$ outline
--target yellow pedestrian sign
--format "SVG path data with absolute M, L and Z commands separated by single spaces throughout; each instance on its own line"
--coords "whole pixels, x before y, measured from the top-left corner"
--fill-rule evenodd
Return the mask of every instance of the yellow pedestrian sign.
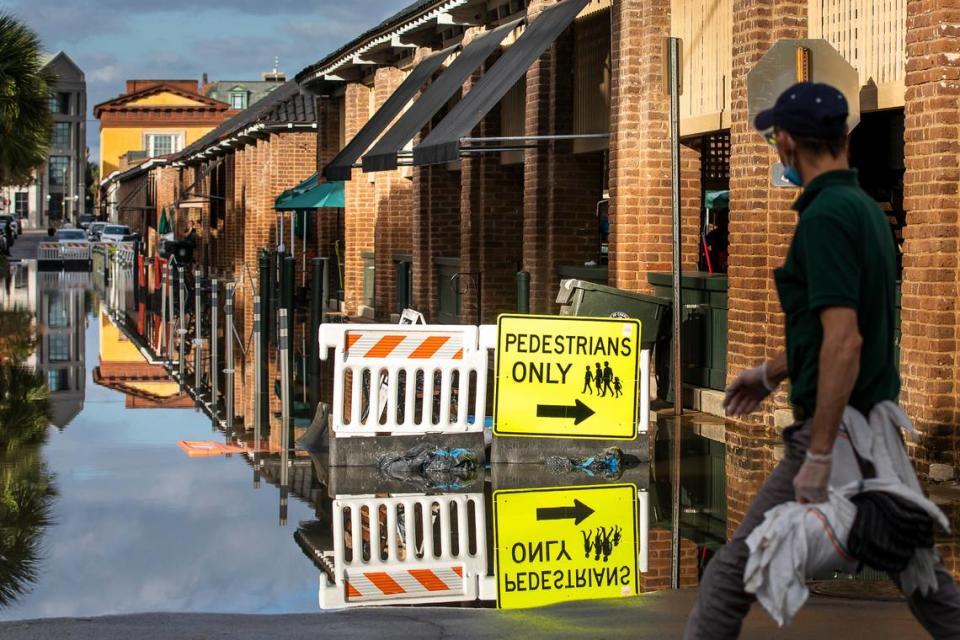
M 497 603 L 499 608 L 521 608 L 541 606 L 570 601 L 633 596 L 638 593 L 637 488 L 632 484 L 618 484 L 539 489 L 504 490 L 495 492 L 493 502 Z
M 637 395 L 641 328 L 638 320 L 615 318 L 584 318 L 556 316 L 502 315 L 498 320 L 494 422 L 494 434 L 508 436 L 633 440 L 637 434 Z

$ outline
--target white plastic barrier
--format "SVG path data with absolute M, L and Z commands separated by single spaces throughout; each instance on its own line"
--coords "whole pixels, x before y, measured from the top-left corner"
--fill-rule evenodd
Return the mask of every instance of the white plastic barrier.
M 37 254 L 38 261 L 86 261 L 91 259 L 91 245 L 87 242 L 66 243 L 48 242 L 43 242 L 38 245 Z
M 322 610 L 357 606 L 475 601 L 479 596 L 480 584 L 486 575 L 487 565 L 486 525 L 483 493 L 466 493 L 427 496 L 423 494 L 388 497 L 360 496 L 341 496 L 333 501 L 333 551 L 324 553 L 324 561 L 333 576 L 333 581 L 325 572 L 320 578 L 319 601 Z
M 496 345 L 496 326 L 323 324 L 320 328 L 319 337 L 321 357 L 326 360 L 329 349 L 334 349 L 335 364 L 333 410 L 333 430 L 338 437 L 371 436 L 383 431 L 401 435 L 481 432 L 484 424 L 490 356 Z

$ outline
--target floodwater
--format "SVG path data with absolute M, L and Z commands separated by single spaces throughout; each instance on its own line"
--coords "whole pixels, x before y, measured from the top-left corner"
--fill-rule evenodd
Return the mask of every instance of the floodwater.
M 361 598 L 355 590 L 379 589 L 382 604 L 404 602 L 403 589 L 436 594 L 438 581 L 457 582 L 450 571 L 482 574 L 470 593 L 451 592 L 450 600 L 491 607 L 498 593 L 506 606 L 528 606 L 584 597 L 618 597 L 669 586 L 671 570 L 671 482 L 667 464 L 642 464 L 606 477 L 575 470 L 560 474 L 532 465 L 500 465 L 454 483 L 408 483 L 384 479 L 372 468 L 329 469 L 322 459 L 301 454 L 291 456 L 289 490 L 280 488 L 280 456 L 245 451 L 191 458 L 178 443 L 192 441 L 243 445 L 244 438 L 228 438 L 202 411 L 132 345 L 110 313 L 108 304 L 125 301 L 86 274 L 37 272 L 35 262 L 15 264 L 0 294 L 0 313 L 27 309 L 40 336 L 38 346 L 20 364 L 50 387 L 50 424 L 39 437 L 12 444 L 11 426 L 0 424 L 0 497 L 0 620 L 152 612 L 308 613 Z M 689 429 L 682 446 L 687 473 L 681 485 L 681 568 L 684 584 L 695 584 L 703 565 L 725 536 L 724 448 L 721 422 Z M 337 565 L 360 560 L 383 580 L 358 574 L 350 586 L 323 586 Z M 437 561 L 421 565 L 434 573 L 408 585 L 391 572 L 390 560 L 431 559 Z M 669 440 L 657 436 L 650 452 L 655 459 L 668 460 Z M 497 546 L 501 549 L 500 575 L 495 574 Z

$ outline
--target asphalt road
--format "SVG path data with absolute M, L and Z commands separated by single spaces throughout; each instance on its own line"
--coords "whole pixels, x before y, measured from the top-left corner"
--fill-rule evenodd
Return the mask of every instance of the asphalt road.
M 637 598 L 576 603 L 545 608 L 516 611 L 458 608 L 372 608 L 302 615 L 149 614 L 92 618 L 57 619 L 0 623 L 0 638 L 7 640 L 182 640 L 227 638 L 241 640 L 269 638 L 292 640 L 383 638 L 452 639 L 461 640 L 505 638 L 594 639 L 680 639 L 684 622 L 693 600 L 693 591 L 651 593 Z M 813 638 L 853 640 L 916 639 L 928 637 L 913 619 L 905 604 L 814 597 L 788 628 L 780 629 L 756 605 L 748 618 L 741 638 L 797 640 Z
M 21 259 L 35 259 L 37 256 L 37 247 L 39 243 L 48 239 L 46 230 L 26 230 L 22 235 L 17 238 L 11 250 L 10 258 L 14 260 Z

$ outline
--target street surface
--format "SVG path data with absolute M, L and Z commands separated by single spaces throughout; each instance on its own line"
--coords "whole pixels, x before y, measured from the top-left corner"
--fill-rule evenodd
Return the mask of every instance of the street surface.
M 592 639 L 596 638 L 665 639 L 680 638 L 694 594 L 693 590 L 649 594 L 634 598 L 565 604 L 546 608 L 499 612 L 495 609 L 396 607 L 358 609 L 324 614 L 267 616 L 260 615 L 152 614 L 0 623 L 0 636 L 7 640 L 128 640 L 181 640 L 199 638 L 227 638 L 241 640 L 277 637 L 287 640 L 314 640 L 319 637 L 340 638 L 420 638 L 426 640 L 452 638 L 460 640 L 506 638 Z M 813 597 L 789 628 L 781 629 L 757 606 L 746 620 L 742 638 L 796 640 L 814 638 L 842 638 L 846 640 L 920 639 L 926 636 L 903 602 L 879 602 Z
M 39 243 L 47 240 L 48 238 L 46 230 L 26 230 L 22 235 L 17 238 L 14 245 L 11 250 L 10 259 L 14 260 L 35 259 L 37 256 L 37 247 Z

